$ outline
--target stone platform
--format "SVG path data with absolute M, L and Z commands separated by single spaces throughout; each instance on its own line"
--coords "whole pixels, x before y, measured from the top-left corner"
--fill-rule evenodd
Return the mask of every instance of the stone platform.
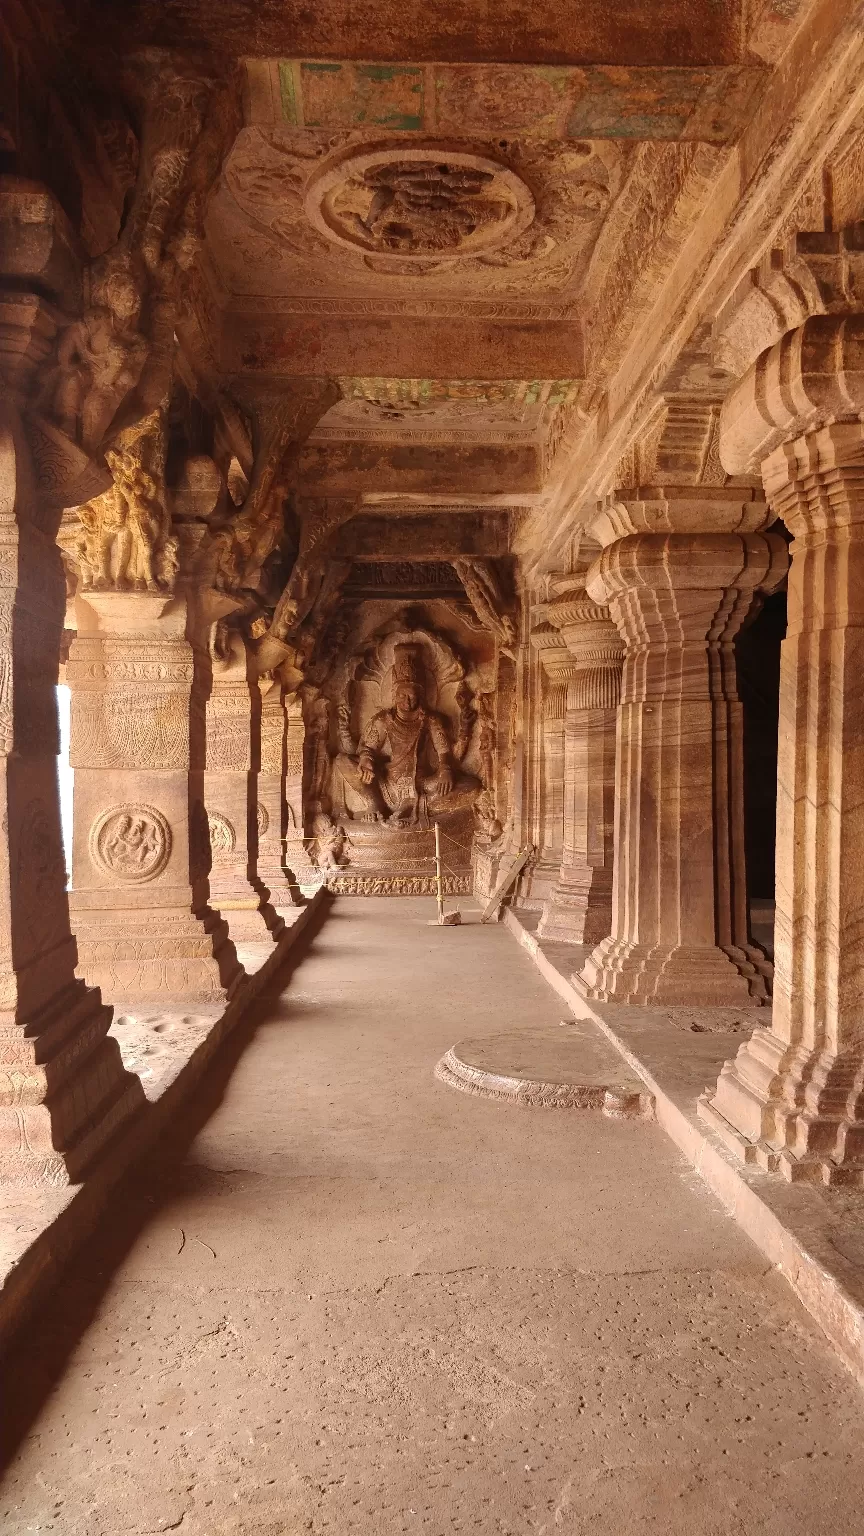
M 422 827 L 398 827 L 383 823 L 346 822 L 346 866 L 327 873 L 326 884 L 331 891 L 344 895 L 377 896 L 409 896 L 432 895 L 436 890 L 435 833 L 433 824 Z M 443 879 L 445 895 L 467 894 L 472 888 L 471 860 L 472 816 L 468 812 L 441 819 L 442 857 L 445 867 Z
M 456 1089 L 488 1098 L 533 1107 L 599 1111 L 613 1118 L 652 1118 L 653 1101 L 639 1075 L 625 1069 L 617 1052 L 598 1035 L 594 1026 L 564 1020 L 559 1026 L 544 1026 L 463 1040 L 449 1050 L 436 1066 L 435 1077 Z
M 770 1262 L 778 1268 L 859 1382 L 864 1386 L 864 1190 L 788 1183 L 782 1178 L 736 1160 L 698 1113 L 700 1095 L 715 1082 L 721 1067 L 760 1021 L 770 1025 L 769 1008 L 649 1008 L 599 1003 L 586 999 L 573 984 L 570 975 L 580 969 L 587 952 L 582 946 L 542 942 L 536 938 L 537 914 L 507 909 L 504 924 L 533 959 L 540 972 L 571 1009 L 580 1027 L 595 1026 L 600 1039 L 617 1050 L 623 1070 L 635 1072 L 653 1098 L 657 1121 Z

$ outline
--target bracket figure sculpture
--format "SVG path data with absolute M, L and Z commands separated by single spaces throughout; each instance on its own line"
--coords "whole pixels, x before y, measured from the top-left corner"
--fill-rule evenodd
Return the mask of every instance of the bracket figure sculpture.
M 115 482 L 110 490 L 77 508 L 82 531 L 77 550 L 84 590 L 134 590 L 156 592 L 167 590 L 173 586 L 177 563 L 177 541 L 170 533 L 170 521 L 156 481 L 129 449 L 108 450 L 105 456 Z
M 472 806 L 479 790 L 478 781 L 458 769 L 444 717 L 427 706 L 425 672 L 420 645 L 405 643 L 393 648 L 392 706 L 376 712 L 363 730 L 356 756 L 341 750 L 333 764 L 364 807 L 357 819 L 369 822 L 385 821 L 392 827 L 426 827 L 429 818 L 449 814 Z

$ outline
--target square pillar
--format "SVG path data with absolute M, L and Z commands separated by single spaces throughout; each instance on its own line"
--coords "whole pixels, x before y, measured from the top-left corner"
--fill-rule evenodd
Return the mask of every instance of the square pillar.
M 257 862 L 258 878 L 269 891 L 273 908 L 281 916 L 302 903 L 293 874 L 286 871 L 286 843 L 289 833 L 295 831 L 294 810 L 289 804 L 286 792 L 288 749 L 288 722 L 284 686 L 279 678 L 268 677 L 261 680 L 261 764 L 258 779 L 257 812 L 258 854 Z M 302 775 L 302 741 L 300 764 Z
M 261 695 L 251 653 L 238 629 L 222 631 L 213 656 L 205 719 L 205 765 L 203 789 L 212 861 L 209 880 L 210 900 L 226 922 L 234 943 L 273 945 L 283 933 L 284 923 L 270 902 L 270 893 L 260 880 L 257 865 L 259 827 L 265 820 L 269 831 L 269 811 L 259 817 L 258 777 L 261 759 Z
M 164 592 L 89 590 L 77 597 L 78 635 L 71 645 L 67 671 L 72 704 L 70 760 L 75 771 L 72 907 L 82 974 L 95 978 L 111 1001 L 152 1006 L 224 1005 L 230 986 L 241 972 L 225 925 L 207 905 L 206 851 L 201 849 L 201 826 L 191 774 L 190 721 L 195 713 L 193 651 L 186 639 L 186 600 Z
M 139 1079 L 125 1070 L 117 1043 L 107 1033 L 112 1014 L 95 989 L 76 976 L 77 951 L 70 927 L 60 820 L 57 765 L 59 747 L 56 694 L 65 601 L 65 581 L 56 536 L 61 506 L 44 501 L 21 419 L 7 399 L 0 411 L 0 852 L 0 1179 L 17 1183 L 59 1185 L 80 1180 L 145 1102 Z M 69 444 L 70 458 L 83 457 Z
M 595 944 L 610 932 L 612 913 L 613 829 L 617 707 L 619 699 L 624 646 L 607 609 L 592 603 L 584 591 L 547 605 L 547 613 L 567 646 L 571 677 L 567 689 L 564 729 L 564 848 L 558 880 L 540 918 L 538 937 L 581 944 Z

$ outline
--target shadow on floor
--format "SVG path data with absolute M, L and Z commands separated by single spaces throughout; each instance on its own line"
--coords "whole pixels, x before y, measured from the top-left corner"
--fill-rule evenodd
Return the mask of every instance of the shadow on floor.
M 68 1365 L 69 1358 L 95 1316 L 114 1275 L 159 1208 L 174 1199 L 182 1166 L 192 1142 L 219 1107 L 239 1060 L 253 1040 L 263 1018 L 272 1015 L 274 1004 L 289 986 L 295 970 L 309 954 L 331 909 L 328 901 L 319 908 L 245 1018 L 224 1041 L 183 1108 L 182 1121 L 147 1152 L 146 1161 L 135 1166 L 115 1192 L 98 1225 L 60 1277 L 57 1288 L 22 1330 L 2 1361 L 2 1393 L 0 1397 L 0 1472 L 6 1467 Z

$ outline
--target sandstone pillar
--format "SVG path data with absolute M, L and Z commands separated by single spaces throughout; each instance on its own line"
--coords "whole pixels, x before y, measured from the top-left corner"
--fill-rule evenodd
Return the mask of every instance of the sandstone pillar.
M 765 964 L 748 942 L 744 867 L 740 704 L 737 699 L 733 641 L 758 589 L 771 589 L 786 570 L 785 546 L 780 536 L 738 531 L 697 531 L 693 528 L 764 526 L 766 508 L 748 490 L 689 491 L 685 506 L 687 533 L 636 531 L 673 522 L 677 509 L 660 495 L 652 507 L 649 493 L 599 520 L 596 531 L 607 546 L 589 570 L 585 586 L 593 602 L 608 604 L 625 644 L 617 746 L 612 930 L 588 958 L 578 981 L 590 997 L 624 1002 L 699 1005 L 757 1002 L 765 997 Z
M 107 1033 L 112 1014 L 96 990 L 75 977 L 76 946 L 70 930 L 57 781 L 58 737 L 56 691 L 66 586 L 55 538 L 62 503 L 45 501 L 21 418 L 8 397 L 0 409 L 0 802 L 3 806 L 0 839 L 0 1177 L 15 1182 L 60 1184 L 79 1180 L 124 1124 L 145 1102 L 139 1079 L 125 1071 L 117 1044 Z M 23 359 L 33 338 L 29 321 L 13 327 L 7 310 L 4 337 L 5 365 L 16 343 Z M 63 489 L 57 477 L 63 466 L 55 451 L 51 477 L 55 494 Z
M 284 686 L 279 678 L 268 678 L 261 681 L 261 764 L 258 779 L 257 810 L 258 855 L 257 864 L 258 878 L 269 891 L 273 908 L 280 915 L 302 903 L 293 875 L 286 874 L 286 845 L 289 829 L 293 830 L 293 814 L 286 795 L 288 728 Z
M 623 652 L 622 641 L 607 609 L 591 602 L 583 591 L 549 604 L 546 612 L 566 643 L 572 671 L 567 690 L 564 730 L 564 848 L 558 880 L 541 916 L 537 935 L 545 939 L 595 945 L 611 931 L 612 907 L 613 840 L 617 705 L 619 701 Z
M 70 760 L 75 771 L 72 904 L 82 973 L 97 980 L 111 1001 L 165 1006 L 224 1003 L 228 986 L 239 972 L 225 926 L 207 906 L 206 863 L 201 848 L 201 815 L 190 786 L 190 716 L 193 712 L 193 652 L 185 637 L 186 603 L 170 593 L 139 591 L 84 591 L 76 600 L 78 631 L 66 665 L 72 703 Z
M 532 740 L 534 763 L 533 781 L 537 855 L 526 882 L 534 903 L 539 905 L 557 873 L 562 854 L 564 830 L 564 738 L 566 701 L 570 658 L 556 631 L 546 625 L 532 631 L 531 644 L 539 657 L 538 681 L 542 692 Z
M 864 859 L 864 427 L 849 415 L 864 410 L 864 315 L 812 319 L 762 356 L 724 408 L 723 454 L 733 463 L 761 464 L 766 493 L 794 536 L 789 587 L 789 625 L 782 652 L 778 776 L 774 1009 L 771 1030 L 758 1032 L 723 1069 L 712 1097 L 705 1096 L 701 1111 L 740 1156 L 795 1179 L 864 1183 L 864 925 L 861 918 Z
M 259 815 L 258 776 L 261 758 L 261 697 L 251 655 L 239 631 L 226 631 L 213 660 L 210 691 L 206 706 L 204 796 L 211 846 L 210 899 L 227 923 L 232 940 L 239 944 L 276 942 L 285 925 L 270 903 L 270 894 L 259 878 L 257 863 L 259 828 L 265 820 L 269 831 L 269 812 Z

